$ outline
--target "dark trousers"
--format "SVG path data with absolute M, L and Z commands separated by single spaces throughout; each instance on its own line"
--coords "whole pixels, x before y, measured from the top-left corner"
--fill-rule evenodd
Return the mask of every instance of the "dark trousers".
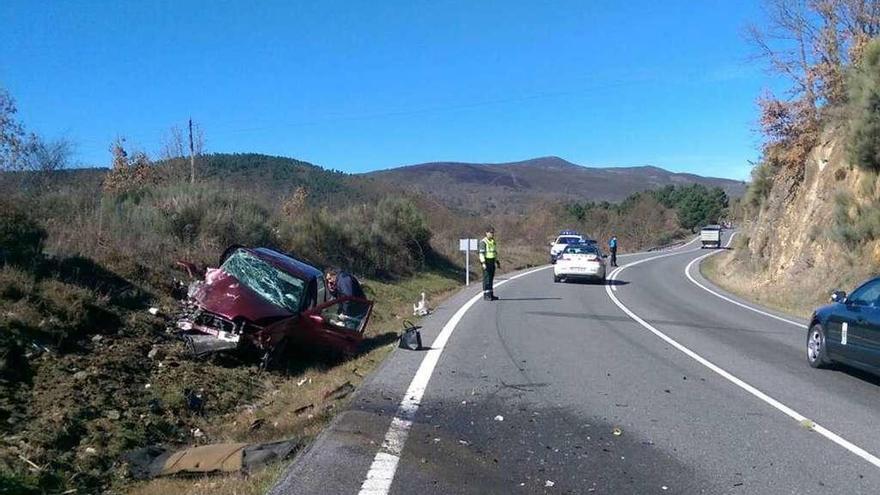
M 616 247 L 610 249 L 611 255 L 611 265 L 613 266 L 617 266 L 617 249 Z
M 483 271 L 483 288 L 484 292 L 489 291 L 489 292 L 493 291 L 493 287 L 494 277 L 496 266 L 496 261 L 493 259 L 487 259 L 485 264 L 485 268 Z

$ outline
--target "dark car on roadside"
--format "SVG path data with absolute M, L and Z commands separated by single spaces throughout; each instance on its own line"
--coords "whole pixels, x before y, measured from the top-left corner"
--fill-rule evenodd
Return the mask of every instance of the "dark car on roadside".
M 880 375 L 880 277 L 875 277 L 863 283 L 848 295 L 842 291 L 833 291 L 830 304 L 819 308 L 812 315 L 807 335 L 807 356 L 810 366 L 818 368 L 828 366 L 834 363 L 842 363 Z
M 372 310 L 372 301 L 351 297 L 331 298 L 325 285 L 322 271 L 290 255 L 265 247 L 230 246 L 221 256 L 219 267 L 206 269 L 202 280 L 196 280 L 190 285 L 186 305 L 187 309 L 178 319 L 177 326 L 196 354 L 249 348 L 259 351 L 266 359 L 281 348 L 291 345 L 327 348 L 353 355 L 361 341 Z M 192 264 L 183 263 L 189 272 L 193 272 Z

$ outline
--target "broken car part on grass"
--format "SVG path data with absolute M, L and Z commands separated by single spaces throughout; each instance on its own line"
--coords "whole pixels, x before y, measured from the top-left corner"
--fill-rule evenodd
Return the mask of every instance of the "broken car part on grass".
M 173 451 L 156 446 L 136 450 L 125 454 L 125 460 L 129 474 L 136 479 L 145 479 L 176 475 L 186 475 L 245 472 L 270 462 L 286 459 L 301 448 L 302 444 L 298 439 L 270 443 L 250 445 L 243 443 L 227 443 L 188 448 L 180 451 Z
M 269 248 L 251 248 L 235 245 L 226 249 L 221 258 L 219 268 L 207 268 L 203 280 L 193 281 L 189 287 L 183 312 L 178 319 L 176 329 L 195 355 L 248 348 L 256 349 L 263 357 L 264 365 L 288 345 L 319 346 L 351 355 L 356 353 L 372 311 L 373 303 L 365 299 L 350 297 L 332 299 L 325 286 L 322 272 L 309 264 Z M 179 262 L 193 276 L 199 272 L 191 263 Z

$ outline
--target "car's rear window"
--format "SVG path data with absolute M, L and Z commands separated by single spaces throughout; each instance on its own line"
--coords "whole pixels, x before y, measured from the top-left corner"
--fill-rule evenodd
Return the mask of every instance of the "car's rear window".
M 591 245 L 580 245 L 576 246 L 570 245 L 564 250 L 564 253 L 569 254 L 590 254 L 599 255 L 598 249 Z
M 574 244 L 582 242 L 582 239 L 579 237 L 572 237 L 568 236 L 570 237 L 559 237 L 557 240 L 557 244 Z

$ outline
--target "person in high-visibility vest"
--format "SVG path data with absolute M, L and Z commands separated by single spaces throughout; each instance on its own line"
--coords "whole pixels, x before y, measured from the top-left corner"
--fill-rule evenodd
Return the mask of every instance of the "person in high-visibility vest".
M 479 241 L 478 249 L 479 257 L 483 271 L 483 300 L 492 301 L 499 299 L 494 295 L 493 288 L 494 276 L 496 266 L 500 267 L 500 261 L 498 257 L 496 241 L 494 235 L 494 228 L 488 227 L 484 238 Z

